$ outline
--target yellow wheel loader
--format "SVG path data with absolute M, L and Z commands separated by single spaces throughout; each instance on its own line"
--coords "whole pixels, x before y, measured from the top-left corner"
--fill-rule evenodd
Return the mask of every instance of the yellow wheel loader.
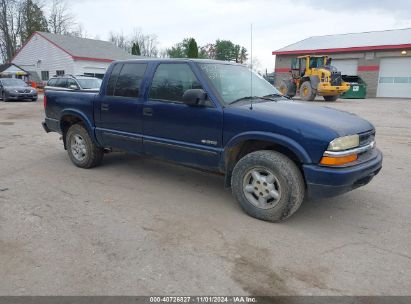
M 291 68 L 290 72 L 291 72 L 292 79 L 286 80 L 281 83 L 279 89 L 282 94 L 293 97 L 298 93 L 303 101 L 313 101 L 317 95 L 322 97 L 327 101 L 335 101 L 343 93 L 349 90 L 350 85 L 342 80 L 340 72 L 331 65 L 331 59 L 327 56 L 316 56 L 304 55 L 292 59 Z

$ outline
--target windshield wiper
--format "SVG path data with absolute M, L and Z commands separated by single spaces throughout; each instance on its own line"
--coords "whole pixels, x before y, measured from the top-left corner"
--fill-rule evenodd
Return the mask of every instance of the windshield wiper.
M 266 97 L 282 97 L 288 99 L 292 100 L 291 99 L 289 96 L 277 93 L 273 93 L 271 94 L 263 96 Z
M 261 97 L 255 96 L 245 96 L 247 97 L 242 97 L 235 100 L 229 103 L 229 105 L 236 103 L 241 101 L 254 99 L 259 98 Z
M 268 97 L 272 95 L 267 95 L 265 96 L 248 96 L 237 99 L 229 103 L 229 105 L 242 101 L 246 100 L 257 99 L 261 99 L 271 101 L 277 101 L 277 99 L 272 98 Z M 281 96 L 283 95 L 278 95 Z

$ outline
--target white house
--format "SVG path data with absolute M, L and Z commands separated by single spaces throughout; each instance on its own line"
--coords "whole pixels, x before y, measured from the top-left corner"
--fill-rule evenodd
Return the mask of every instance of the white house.
M 115 60 L 120 60 L 138 58 L 138 56 L 131 55 L 124 50 L 107 41 L 81 38 L 44 32 L 35 32 L 17 53 L 11 61 L 14 64 L 29 72 L 32 75 L 36 73 L 43 81 L 47 81 L 51 77 L 55 75 L 71 74 L 75 75 L 79 74 L 98 77 L 102 78 L 110 63 Z

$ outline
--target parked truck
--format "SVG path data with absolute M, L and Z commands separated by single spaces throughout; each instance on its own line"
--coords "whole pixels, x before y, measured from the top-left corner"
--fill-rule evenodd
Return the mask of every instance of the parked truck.
M 369 122 L 353 114 L 332 109 L 289 100 L 261 77 L 250 71 L 246 66 L 222 61 L 186 59 L 142 59 L 115 62 L 110 65 L 104 78 L 99 92 L 48 90 L 44 94 L 45 118 L 43 125 L 46 132 L 57 132 L 62 134 L 64 147 L 74 165 L 83 168 L 91 168 L 100 164 L 105 154 L 115 149 L 166 160 L 212 172 L 225 175 L 225 184 L 232 192 L 242 208 L 251 216 L 268 221 L 281 221 L 291 216 L 299 208 L 305 196 L 322 197 L 337 195 L 367 184 L 382 168 L 382 154 L 374 145 L 375 128 Z

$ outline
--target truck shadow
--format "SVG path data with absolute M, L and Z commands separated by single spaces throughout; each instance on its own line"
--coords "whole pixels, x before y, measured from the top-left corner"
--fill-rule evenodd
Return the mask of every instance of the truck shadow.
M 133 180 L 136 178 L 143 178 L 154 184 L 162 185 L 165 189 L 179 189 L 190 192 L 209 196 L 207 203 L 212 207 L 222 204 L 236 212 L 243 213 L 240 207 L 231 194 L 231 189 L 226 189 L 224 185 L 224 176 L 198 170 L 193 168 L 182 166 L 156 159 L 118 152 L 105 155 L 104 161 L 102 166 L 95 169 L 114 171 L 109 174 L 121 175 L 122 180 Z M 306 222 L 308 218 L 312 220 L 317 220 L 326 218 L 331 219 L 342 214 L 359 212 L 356 210 L 350 210 L 353 205 L 352 203 L 358 200 L 353 193 L 349 193 L 337 197 L 321 199 L 314 199 L 306 198 L 303 202 L 299 210 L 289 219 L 283 223 Z

